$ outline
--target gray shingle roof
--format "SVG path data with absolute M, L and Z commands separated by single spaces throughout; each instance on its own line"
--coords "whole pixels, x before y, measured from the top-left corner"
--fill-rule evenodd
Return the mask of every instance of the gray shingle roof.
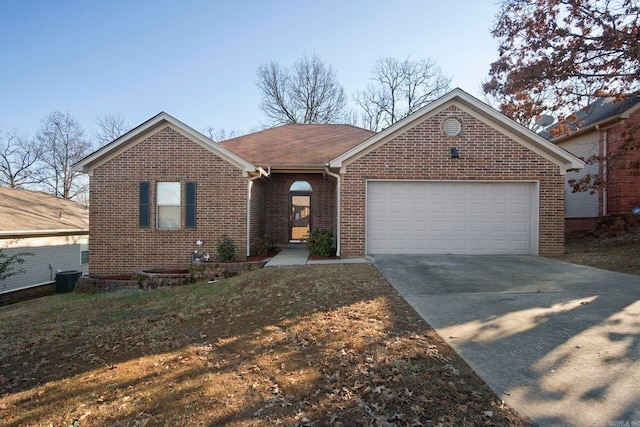
M 576 113 L 576 120 L 567 123 L 573 133 L 615 117 L 619 116 L 629 109 L 640 103 L 640 92 L 636 92 L 622 100 L 618 100 L 614 97 L 607 97 L 599 98 L 594 102 L 590 104 Z M 555 123 L 539 134 L 547 139 L 551 138 L 552 130 L 558 125 Z
M 89 214 L 87 209 L 78 203 L 40 192 L 6 187 L 0 187 L 0 233 L 18 231 L 64 230 L 89 230 Z

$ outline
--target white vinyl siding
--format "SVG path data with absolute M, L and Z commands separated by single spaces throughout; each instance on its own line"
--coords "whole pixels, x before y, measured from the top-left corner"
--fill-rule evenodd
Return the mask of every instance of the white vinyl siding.
M 568 181 L 572 179 L 578 180 L 582 178 L 588 173 L 592 175 L 599 175 L 599 162 L 595 162 L 578 171 L 568 171 L 565 178 L 565 218 L 585 218 L 598 217 L 599 213 L 599 197 L 598 192 L 580 192 L 574 193 Z M 567 142 L 558 144 L 562 148 L 574 155 L 585 160 L 595 155 L 599 155 L 599 131 L 594 131 L 587 134 Z
M 538 199 L 536 182 L 467 182 L 445 181 L 369 181 L 367 185 L 367 254 L 528 254 L 537 255 Z
M 77 270 L 84 274 L 88 274 L 88 264 L 81 264 L 81 248 L 86 248 L 88 243 L 88 235 L 80 236 L 38 237 L 22 239 L 12 244 L 9 248 L 4 250 L 8 254 L 18 252 L 32 252 L 34 256 L 26 256 L 24 264 L 17 264 L 15 269 L 24 269 L 24 273 L 19 273 L 0 282 L 0 293 L 27 288 L 53 282 L 57 271 Z M 5 245 L 10 241 L 0 240 L 0 245 Z M 53 263 L 52 269 L 48 266 Z

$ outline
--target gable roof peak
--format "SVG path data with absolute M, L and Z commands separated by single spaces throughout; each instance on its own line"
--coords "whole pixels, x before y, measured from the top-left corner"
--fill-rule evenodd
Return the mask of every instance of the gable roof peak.
M 99 166 L 147 135 L 158 130 L 168 124 L 181 132 L 193 141 L 217 155 L 230 163 L 247 172 L 252 172 L 256 170 L 256 167 L 242 158 L 227 150 L 216 142 L 167 113 L 162 111 L 141 124 L 113 141 L 90 154 L 72 166 L 74 170 L 91 174 L 94 168 Z
M 348 151 L 330 161 L 331 166 L 336 168 L 345 166 L 417 125 L 450 105 L 456 105 L 468 113 L 477 117 L 494 128 L 511 135 L 514 139 L 558 165 L 563 172 L 569 169 L 578 169 L 584 167 L 584 162 L 554 145 L 545 139 L 459 88 L 455 88 L 446 94 L 428 104 L 412 114 L 397 122 Z

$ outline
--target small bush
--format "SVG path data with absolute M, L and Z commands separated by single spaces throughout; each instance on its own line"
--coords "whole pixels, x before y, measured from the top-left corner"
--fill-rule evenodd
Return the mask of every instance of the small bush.
M 255 246 L 257 254 L 261 256 L 267 255 L 275 249 L 275 246 L 272 240 L 268 239 L 267 237 L 263 237 L 258 239 Z
M 318 228 L 314 228 L 310 234 L 309 239 L 307 243 L 307 247 L 312 254 L 323 257 L 327 257 L 331 255 L 331 252 L 333 244 L 333 233 L 329 230 Z
M 236 246 L 232 240 L 228 236 L 224 236 L 217 241 L 217 259 L 221 262 L 225 262 L 235 260 L 237 250 Z

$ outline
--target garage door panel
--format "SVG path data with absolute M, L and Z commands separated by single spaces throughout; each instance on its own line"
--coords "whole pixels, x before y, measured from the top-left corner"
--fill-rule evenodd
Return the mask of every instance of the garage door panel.
M 524 203 L 515 203 L 515 202 L 510 204 L 510 214 L 524 214 L 528 213 L 528 205 Z
M 507 197 L 510 191 L 510 187 L 508 186 L 492 186 L 494 187 L 489 187 L 488 193 L 488 197 L 494 198 Z
M 489 231 L 494 234 L 502 233 L 506 233 L 508 230 L 508 224 L 505 222 L 496 222 L 494 221 L 489 224 Z
M 513 233 L 521 233 L 524 235 L 529 234 L 530 231 L 528 223 L 520 222 L 512 222 L 508 225 L 510 225 L 510 232 Z
M 455 185 L 447 184 L 447 187 L 445 187 L 447 190 L 447 194 L 454 197 L 463 197 L 468 195 L 469 191 L 470 190 L 466 187 Z
M 487 232 L 489 224 L 485 222 L 477 221 L 472 221 L 470 224 L 469 230 L 472 232 Z
M 424 198 L 423 199 L 417 200 L 412 203 L 411 207 L 414 213 L 419 214 L 425 214 L 428 212 L 428 208 L 427 203 L 423 202 Z
M 490 241 L 484 240 L 473 240 L 471 245 L 472 249 L 475 253 L 489 253 L 492 246 Z
M 427 253 L 490 254 L 529 254 L 533 252 L 532 235 L 534 217 L 533 212 L 535 187 L 533 183 L 431 182 L 422 181 L 408 182 L 397 181 L 383 182 L 374 181 L 367 184 L 367 253 L 381 253 L 416 254 Z
M 401 214 L 406 212 L 410 210 L 409 206 L 410 206 L 408 202 L 396 201 L 398 202 L 393 203 L 389 203 L 387 206 L 387 210 L 391 210 L 391 212 Z
M 491 241 L 491 248 L 493 251 L 502 252 L 510 252 L 511 250 L 510 244 L 511 243 L 506 240 L 501 240 L 495 239 Z
M 444 253 L 439 251 L 446 251 L 447 250 L 449 241 L 444 239 L 431 239 L 426 247 L 431 250 L 432 253 Z
M 503 203 L 497 202 L 499 203 L 492 203 L 490 206 L 490 212 L 495 215 L 507 215 L 508 213 L 508 205 L 507 203 Z
M 407 186 L 408 192 L 409 194 L 420 197 L 424 197 L 428 192 L 428 190 L 426 187 L 417 185 Z
M 433 232 L 443 232 L 447 230 L 447 222 L 445 221 L 430 221 L 432 222 L 428 222 L 428 227 L 427 229 Z
M 451 249 L 456 250 L 464 250 L 468 245 L 468 243 L 466 239 L 453 239 L 450 241 L 450 245 Z M 443 248 L 446 249 L 446 242 Z M 442 241 L 445 242 L 447 241 Z
M 451 214 L 464 214 L 466 211 L 467 207 L 467 203 L 465 202 L 449 201 L 451 202 L 448 202 L 449 209 Z
M 486 186 L 473 186 L 469 187 L 465 187 L 471 197 L 482 198 L 486 198 L 488 189 Z
M 488 207 L 486 202 L 471 202 L 469 208 L 470 213 L 475 214 L 483 214 L 487 213 Z
M 412 223 L 412 230 L 416 233 L 424 233 L 428 231 L 429 229 L 429 224 L 427 221 L 423 220 L 421 221 L 416 221 Z
M 446 213 L 448 212 L 448 205 L 444 204 L 432 204 L 428 205 L 427 213 L 437 214 Z

